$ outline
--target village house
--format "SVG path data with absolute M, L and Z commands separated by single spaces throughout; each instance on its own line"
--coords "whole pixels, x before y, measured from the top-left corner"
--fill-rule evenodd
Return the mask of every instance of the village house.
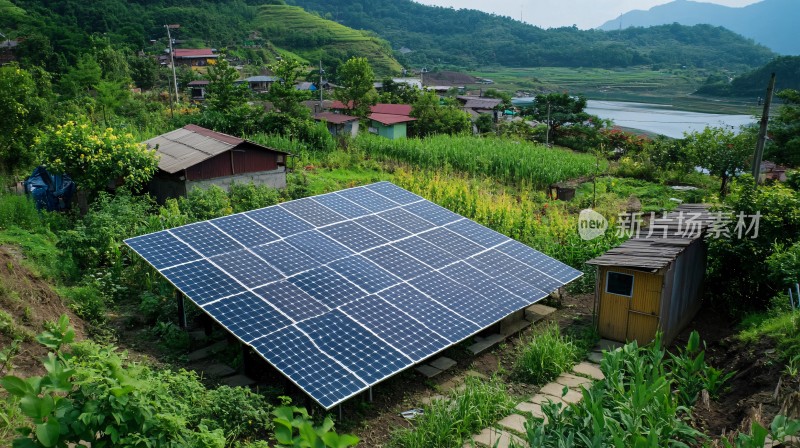
M 191 100 L 196 101 L 205 101 L 206 90 L 209 84 L 209 80 L 194 80 L 187 84 L 190 92 L 190 96 Z
M 156 150 L 159 157 L 158 170 L 148 186 L 150 192 L 161 204 L 168 198 L 177 198 L 185 195 L 194 188 L 206 188 L 213 184 L 227 190 L 233 182 L 262 184 L 277 188 L 284 188 L 286 184 L 286 161 L 289 153 L 260 145 L 240 138 L 212 131 L 196 125 L 191 124 L 150 139 L 144 142 L 149 148 Z
M 370 107 L 370 112 L 367 116 L 369 123 L 369 132 L 387 138 L 392 139 L 407 138 L 407 124 L 417 119 L 410 116 L 413 106 L 406 104 L 384 104 L 380 103 Z M 338 113 L 348 113 L 351 109 L 339 101 L 334 101 L 331 107 L 332 110 Z
M 324 122 L 332 136 L 344 136 L 348 135 L 354 138 L 357 134 L 359 129 L 359 118 L 352 116 L 330 112 L 319 112 L 314 115 L 314 119 L 319 122 Z
M 502 99 L 471 96 L 458 96 L 457 99 L 461 104 L 461 108 L 470 115 L 473 120 L 476 120 L 481 114 L 491 114 L 496 123 L 499 119 L 501 112 L 496 109 L 502 104 Z
M 219 57 L 211 48 L 205 48 L 201 49 L 174 49 L 172 56 L 176 65 L 180 65 L 194 67 L 201 67 L 214 64 Z

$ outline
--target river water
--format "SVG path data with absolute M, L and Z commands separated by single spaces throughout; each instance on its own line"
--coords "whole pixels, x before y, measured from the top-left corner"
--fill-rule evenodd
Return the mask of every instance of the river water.
M 614 124 L 618 126 L 635 129 L 676 138 L 683 137 L 684 132 L 701 131 L 706 127 L 727 127 L 737 132 L 741 126 L 756 123 L 754 116 L 744 115 L 710 114 L 677 110 L 667 105 L 611 101 L 588 100 L 585 111 L 600 118 L 613 120 Z M 533 98 L 514 98 L 514 105 L 524 106 L 531 104 Z

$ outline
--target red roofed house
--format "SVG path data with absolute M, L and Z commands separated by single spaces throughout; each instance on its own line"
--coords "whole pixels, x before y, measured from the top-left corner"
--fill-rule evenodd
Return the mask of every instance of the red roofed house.
M 218 55 L 214 53 L 212 49 L 208 48 L 203 49 L 173 49 L 173 58 L 176 65 L 182 65 L 194 67 L 204 66 L 214 64 L 218 58 Z
M 286 159 L 289 153 L 267 147 L 236 137 L 220 133 L 195 125 L 191 124 L 150 139 L 144 142 L 149 148 L 156 150 L 159 156 L 158 170 L 148 186 L 150 191 L 161 204 L 168 198 L 184 196 L 195 187 L 206 188 L 213 184 L 227 190 L 233 182 L 265 184 L 275 188 L 284 188 L 286 184 Z
M 417 120 L 410 116 L 413 106 L 405 104 L 377 104 L 370 107 L 371 112 L 367 117 L 370 121 L 369 132 L 391 139 L 407 138 L 407 123 Z M 347 111 L 351 108 L 346 107 L 342 102 L 335 101 L 331 107 L 334 110 Z
M 342 135 L 349 135 L 354 138 L 357 135 L 359 127 L 359 121 L 358 117 L 329 112 L 319 112 L 313 116 L 316 121 L 325 122 L 328 130 L 334 137 Z

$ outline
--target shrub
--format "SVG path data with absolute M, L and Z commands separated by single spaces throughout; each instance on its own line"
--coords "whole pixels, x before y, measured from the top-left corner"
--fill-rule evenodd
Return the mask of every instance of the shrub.
M 252 440 L 258 438 L 265 438 L 272 427 L 270 412 L 271 408 L 264 396 L 257 394 L 246 388 L 221 386 L 216 389 L 210 390 L 206 396 L 206 404 L 198 414 L 202 422 L 211 430 L 222 429 L 229 438 L 240 440 Z
M 277 204 L 279 200 L 279 192 L 274 188 L 264 185 L 257 185 L 253 183 L 233 183 L 230 187 L 229 193 L 228 193 L 233 214 L 261 208 Z
M 179 198 L 179 204 L 181 211 L 187 214 L 193 221 L 202 221 L 224 216 L 231 214 L 233 210 L 227 193 L 221 188 L 213 184 L 207 188 L 195 188 L 190 191 L 186 198 Z
M 28 197 L 24 196 L 15 195 L 0 193 L 0 229 L 7 228 L 13 225 L 29 230 L 32 230 L 40 227 L 42 222 L 41 215 L 37 212 L 33 203 Z
M 523 347 L 514 367 L 514 372 L 521 380 L 531 383 L 541 385 L 553 380 L 563 372 L 568 370 L 577 362 L 582 351 L 570 338 L 561 335 L 558 325 L 553 324 L 534 334 L 529 342 Z

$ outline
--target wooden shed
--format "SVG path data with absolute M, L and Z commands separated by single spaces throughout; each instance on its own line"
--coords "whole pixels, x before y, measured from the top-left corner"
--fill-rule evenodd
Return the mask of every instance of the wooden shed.
M 709 224 L 713 219 L 703 204 L 683 204 L 675 211 L 651 222 L 648 228 L 639 231 L 639 235 L 587 263 L 598 267 L 595 296 L 596 327 L 601 337 L 621 342 L 635 341 L 643 345 L 653 340 L 657 331 L 662 330 L 664 344 L 669 344 L 692 319 L 701 305 L 703 280 L 706 267 L 706 247 L 704 238 Z
M 286 184 L 286 159 L 290 154 L 233 136 L 216 132 L 191 124 L 143 142 L 149 147 L 156 150 L 159 156 L 158 170 L 149 184 L 149 190 L 161 204 L 168 198 L 184 196 L 194 187 L 206 188 L 213 184 L 227 190 L 233 182 L 264 184 L 276 188 L 284 188 Z

